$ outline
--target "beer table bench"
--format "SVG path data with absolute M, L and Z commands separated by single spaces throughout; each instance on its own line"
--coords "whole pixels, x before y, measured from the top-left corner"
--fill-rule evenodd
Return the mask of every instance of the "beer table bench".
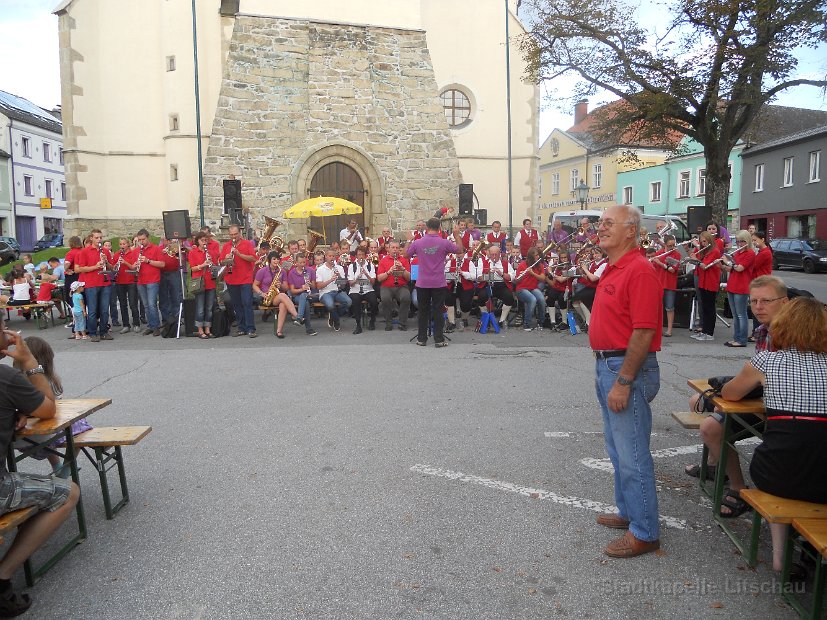
M 823 600 L 825 576 L 824 571 L 824 561 L 827 556 L 827 519 L 815 518 L 797 518 L 792 519 L 792 527 L 788 534 L 785 545 L 784 564 L 784 573 L 782 573 L 782 580 L 786 578 L 792 562 L 793 548 L 793 542 L 792 529 L 798 532 L 814 547 L 815 553 L 814 559 L 816 568 L 813 585 L 812 603 L 809 610 L 795 598 L 793 592 L 786 589 L 782 591 L 783 598 L 803 617 L 814 619 L 820 618 L 823 605 Z
M 7 323 L 11 320 L 11 310 L 27 310 L 32 311 L 39 329 L 44 329 L 48 328 L 50 319 L 53 327 L 55 326 L 54 310 L 55 306 L 54 302 L 38 302 L 22 305 L 0 305 L 0 311 L 6 310 L 7 316 Z M 48 309 L 49 315 L 45 315 Z
M 716 408 L 716 412 L 723 414 L 723 433 L 724 445 L 721 451 L 716 471 L 712 496 L 713 508 L 713 518 L 745 557 L 749 552 L 746 543 L 741 541 L 729 524 L 730 519 L 721 516 L 720 510 L 723 496 L 726 465 L 728 454 L 727 446 L 737 450 L 733 436 L 733 421 L 740 422 L 747 433 L 760 439 L 763 435 L 762 430 L 746 422 L 742 416 L 747 415 L 754 415 L 765 419 L 765 407 L 762 399 L 748 399 L 737 401 L 729 401 L 717 396 L 709 398 Z M 694 379 L 687 382 L 690 387 L 701 395 L 712 388 L 706 379 Z M 705 484 L 705 480 L 707 468 L 707 449 L 704 445 L 701 462 L 700 481 L 701 489 L 708 494 Z
M 21 448 L 18 441 L 18 454 L 15 454 L 15 445 L 10 442 L 7 457 L 7 467 L 10 472 L 17 471 L 17 463 L 26 458 L 41 447 L 48 446 L 58 434 L 63 433 L 65 438 L 64 451 L 69 458 L 72 480 L 79 485 L 79 476 L 76 458 L 77 454 L 71 429 L 73 423 L 111 404 L 111 399 L 67 399 L 57 401 L 57 411 L 55 417 L 46 420 L 30 417 L 25 428 L 17 432 L 17 438 L 31 445 Z M 30 559 L 25 562 L 24 569 L 27 586 L 32 586 L 37 578 L 45 573 L 78 544 L 87 537 L 86 522 L 81 494 L 76 507 L 78 533 L 38 569 L 34 569 Z M 58 454 L 53 448 L 45 448 Z

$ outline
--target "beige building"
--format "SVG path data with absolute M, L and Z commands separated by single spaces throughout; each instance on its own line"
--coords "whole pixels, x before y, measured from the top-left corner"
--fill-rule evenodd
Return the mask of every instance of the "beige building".
M 207 224 L 216 225 L 223 209 L 223 181 L 233 176 L 241 181 L 243 204 L 254 226 L 261 227 L 264 215 L 278 218 L 292 204 L 314 195 L 340 195 L 364 206 L 364 224 L 376 232 L 388 224 L 399 232 L 443 206 L 456 208 L 459 183 L 473 183 L 479 207 L 487 210 L 489 220 L 508 221 L 507 128 L 505 33 L 506 10 L 500 0 L 480 0 L 470 12 L 467 0 L 305 1 L 295 0 L 197 0 L 197 10 L 204 202 Z M 199 202 L 191 3 L 165 0 L 65 0 L 58 6 L 68 206 L 67 229 L 86 230 L 96 224 L 112 235 L 148 224 L 158 231 L 162 210 L 187 209 L 197 224 Z M 512 45 L 510 78 L 512 123 L 513 219 L 517 223 L 536 208 L 538 90 L 521 81 L 525 65 Z M 508 22 L 512 38 L 525 32 L 516 16 L 516 0 L 509 0 Z M 286 223 L 288 234 L 303 237 L 308 221 Z M 341 222 L 328 222 L 329 231 Z
M 581 205 L 574 190 L 582 180 L 589 188 L 585 209 L 604 209 L 617 203 L 617 177 L 618 173 L 663 163 L 671 152 L 662 146 L 632 141 L 607 142 L 599 138 L 595 129 L 596 120 L 592 113 L 588 113 L 588 101 L 582 101 L 575 105 L 574 125 L 567 130 L 554 129 L 540 147 L 539 198 L 538 211 L 541 215 L 544 229 L 554 212 L 580 209 Z M 669 138 L 677 146 L 677 136 Z

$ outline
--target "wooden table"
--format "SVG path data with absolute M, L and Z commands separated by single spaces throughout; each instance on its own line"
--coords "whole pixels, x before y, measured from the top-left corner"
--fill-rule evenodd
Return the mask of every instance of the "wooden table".
M 735 532 L 729 526 L 729 518 L 721 516 L 720 512 L 723 495 L 728 453 L 728 447 L 736 448 L 732 430 L 732 424 L 733 420 L 740 422 L 744 429 L 755 437 L 762 438 L 762 431 L 745 420 L 742 416 L 753 415 L 766 419 L 764 403 L 762 399 L 748 399 L 737 401 L 729 401 L 719 396 L 714 396 L 709 399 L 716 408 L 716 413 L 723 413 L 723 443 L 717 467 L 712 496 L 713 506 L 713 517 L 745 557 L 748 552 L 748 544 L 739 539 Z M 690 388 L 701 394 L 712 388 L 706 379 L 694 379 L 687 382 Z M 706 473 L 706 464 L 707 450 L 704 446 L 702 457 L 702 464 L 700 477 L 702 489 L 706 492 L 704 481 Z
M 10 443 L 7 457 L 8 471 L 12 472 L 17 471 L 17 463 L 26 458 L 41 447 L 53 453 L 63 456 L 56 448 L 47 447 L 60 432 L 64 433 L 65 439 L 64 449 L 70 463 L 71 478 L 79 487 L 80 483 L 77 464 L 77 453 L 75 449 L 71 427 L 73 423 L 111 404 L 111 399 L 67 399 L 57 401 L 57 412 L 53 418 L 45 419 L 29 417 L 25 428 L 17 432 L 16 437 L 32 444 L 15 454 L 15 447 Z M 87 537 L 85 516 L 81 494 L 76 507 L 76 512 L 79 531 L 68 543 L 38 569 L 33 569 L 29 559 L 24 565 L 26 581 L 29 586 L 33 585 L 37 577 L 42 575 L 79 543 Z

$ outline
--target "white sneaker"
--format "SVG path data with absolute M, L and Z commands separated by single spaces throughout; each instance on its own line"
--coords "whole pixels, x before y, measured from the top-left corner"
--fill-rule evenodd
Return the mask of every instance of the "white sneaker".
M 703 334 L 704 337 L 703 338 L 704 341 L 714 341 L 714 336 Z
M 690 335 L 690 338 L 698 340 L 702 340 L 703 338 L 703 334 L 701 333 L 692 333 L 694 334 Z

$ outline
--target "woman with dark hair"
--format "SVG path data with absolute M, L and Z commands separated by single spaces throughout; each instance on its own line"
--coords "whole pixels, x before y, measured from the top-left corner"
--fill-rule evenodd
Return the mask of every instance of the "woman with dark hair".
M 218 265 L 218 253 L 215 249 L 211 250 L 208 249 L 209 236 L 204 232 L 199 231 L 195 236 L 195 245 L 188 254 L 188 259 L 191 269 L 191 278 L 204 277 L 204 286 L 202 291 L 195 294 L 195 325 L 198 330 L 198 338 L 205 339 L 214 337 L 211 333 L 212 316 L 216 293 L 216 284 L 212 276 L 210 265 Z
M 32 303 L 33 284 L 30 278 L 26 273 L 22 265 L 18 264 L 13 268 L 9 278 L 12 289 L 12 296 L 6 302 L 6 306 L 17 306 L 26 305 Z M 26 320 L 31 320 L 31 310 L 23 311 L 23 315 Z
M 731 347 L 743 347 L 747 345 L 749 335 L 748 326 L 748 315 L 747 311 L 749 295 L 749 286 L 753 277 L 753 266 L 755 259 L 755 254 L 752 247 L 751 236 L 749 232 L 742 230 L 736 234 L 737 249 L 730 258 L 725 256 L 722 268 L 730 274 L 727 283 L 727 294 L 729 303 L 733 316 L 733 340 L 726 342 L 725 345 Z
M 738 401 L 759 385 L 763 385 L 765 406 L 767 415 L 763 443 L 756 448 L 750 466 L 750 473 L 755 486 L 762 491 L 785 498 L 827 504 L 827 451 L 823 450 L 827 442 L 827 305 L 813 298 L 798 297 L 785 304 L 769 325 L 775 351 L 762 351 L 748 361 L 738 375 L 723 386 L 722 397 L 728 400 Z M 773 547 L 773 570 L 780 571 L 783 564 L 783 551 L 788 525 L 770 524 Z M 800 566 L 796 576 L 802 577 Z M 769 300 L 750 300 L 765 303 Z
M 721 253 L 723 253 L 726 247 L 726 240 L 722 237 L 721 233 L 721 229 L 719 225 L 713 220 L 708 222 L 706 226 L 706 230 L 713 238 L 716 245 Z
M 698 280 L 698 289 L 700 296 L 701 324 L 701 332 L 690 336 L 698 341 L 709 341 L 714 340 L 715 323 L 717 319 L 716 308 L 716 301 L 720 286 L 721 269 L 718 260 L 722 255 L 711 232 L 702 232 L 699 238 L 699 247 L 690 252 L 690 258 L 700 261 L 695 270 Z

